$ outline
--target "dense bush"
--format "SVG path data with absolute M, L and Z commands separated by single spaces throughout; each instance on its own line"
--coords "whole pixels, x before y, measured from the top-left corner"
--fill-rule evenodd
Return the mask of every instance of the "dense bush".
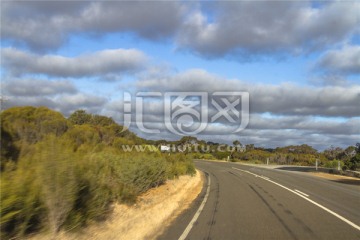
M 61 229 L 74 230 L 91 222 L 104 219 L 111 210 L 111 204 L 115 202 L 134 203 L 138 195 L 153 187 L 161 185 L 169 178 L 175 178 L 184 174 L 195 174 L 195 169 L 192 160 L 182 154 L 163 154 L 159 152 L 123 152 L 120 144 L 134 144 L 143 140 L 130 132 L 121 132 L 122 127 L 114 123 L 112 119 L 96 115 L 88 117 L 85 112 L 80 112 L 72 121 L 68 121 L 58 113 L 45 108 L 22 107 L 9 109 L 1 113 L 1 134 L 2 138 L 1 161 L 1 238 L 20 237 L 32 232 L 43 230 L 51 231 L 55 235 Z
M 324 164 L 325 169 L 326 168 L 332 168 L 337 169 L 338 167 L 339 161 L 335 159 L 336 160 L 328 161 Z M 340 161 L 340 169 L 342 169 L 344 165 L 344 163 Z
M 355 148 L 354 149 L 354 153 L 352 157 L 350 158 L 345 159 L 343 169 L 346 170 L 350 169 L 351 170 L 356 170 L 360 169 L 360 143 L 357 143 Z

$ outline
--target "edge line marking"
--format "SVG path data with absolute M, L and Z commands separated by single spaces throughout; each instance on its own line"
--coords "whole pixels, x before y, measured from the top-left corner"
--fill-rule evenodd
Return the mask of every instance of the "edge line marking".
M 294 189 L 294 191 L 299 193 L 307 197 L 309 197 L 309 195 L 302 192 L 296 189 Z
M 211 182 L 210 175 L 208 175 L 208 182 L 207 187 L 206 194 L 201 204 L 190 222 L 187 226 L 183 233 L 182 234 L 178 239 L 179 240 L 185 240 L 201 213 L 206 203 L 209 196 L 210 190 L 210 186 Z
M 297 195 L 311 203 L 315 205 L 329 213 L 346 223 L 356 229 L 360 231 L 360 226 L 359 226 L 347 219 L 333 211 L 318 203 L 299 193 L 291 189 L 280 184 L 269 179 L 261 178 L 263 179 L 289 191 Z M 257 177 L 261 177 L 259 175 L 252 173 L 248 171 L 233 167 L 232 168 L 234 169 L 251 174 Z

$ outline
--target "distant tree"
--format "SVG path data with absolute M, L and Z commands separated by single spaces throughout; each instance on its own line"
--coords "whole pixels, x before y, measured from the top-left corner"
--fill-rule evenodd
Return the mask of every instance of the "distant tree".
M 345 162 L 345 168 L 348 168 L 352 170 L 356 170 L 360 168 L 360 143 L 356 143 L 356 150 L 355 148 L 356 153 L 355 156 L 353 156 L 350 160 Z
M 306 144 L 302 144 L 299 149 L 299 153 L 313 154 L 317 154 L 318 151 L 311 146 L 310 146 Z
M 198 141 L 199 140 L 195 137 L 191 136 L 185 136 L 183 137 L 178 141 L 182 144 L 196 144 Z
M 316 154 L 317 152 L 317 150 L 310 146 L 306 144 L 296 146 L 292 145 L 284 147 L 279 147 L 275 149 L 275 152 L 280 153 L 289 153 L 306 154 Z
M 342 148 L 338 147 L 330 146 L 331 147 L 327 149 L 323 152 L 325 156 L 326 157 L 330 160 L 338 159 L 344 151 Z
M 92 115 L 85 112 L 87 111 L 84 110 L 77 110 L 69 116 L 68 120 L 72 123 L 78 125 L 88 124 L 91 123 L 92 117 Z
M 254 144 L 247 144 L 246 147 L 247 152 L 248 151 L 256 149 L 255 148 Z
M 276 156 L 276 160 L 278 164 L 285 164 L 286 162 L 286 155 L 284 154 L 277 154 Z
M 104 116 L 98 115 L 94 115 L 92 116 L 91 117 L 91 124 L 95 125 L 104 126 L 109 126 L 115 124 L 115 121 L 111 118 Z
M 236 146 L 240 146 L 241 144 L 239 140 L 235 140 L 234 142 L 233 140 L 233 145 Z
M 41 107 L 37 108 L 33 107 L 14 107 L 6 110 L 1 113 L 1 124 L 3 131 L 5 131 L 9 134 L 13 141 L 17 141 L 21 140 L 30 143 L 35 143 L 41 140 L 45 135 L 50 134 L 54 134 L 58 136 L 62 135 L 68 128 L 68 124 L 65 118 L 58 112 L 56 112 L 45 107 Z
M 355 148 L 356 152 L 356 153 L 360 153 L 360 143 L 356 143 L 356 150 Z
M 351 146 L 347 147 L 343 152 L 343 156 L 344 154 L 345 158 L 350 158 L 354 156 L 355 156 L 356 152 L 356 147 L 354 146 Z
M 201 140 L 197 142 L 199 143 L 198 144 L 202 145 L 206 145 L 206 141 L 202 140 Z

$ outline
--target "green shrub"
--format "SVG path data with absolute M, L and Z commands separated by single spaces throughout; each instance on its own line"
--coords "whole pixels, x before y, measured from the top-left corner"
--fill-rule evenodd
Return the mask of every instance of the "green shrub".
M 325 162 L 324 167 L 327 168 L 332 168 L 337 169 L 338 167 L 338 160 L 331 160 L 333 161 L 329 161 Z M 340 161 L 340 169 L 342 169 L 344 165 L 344 162 Z
M 20 237 L 27 233 L 38 230 L 41 226 L 42 222 L 46 215 L 46 209 L 42 201 L 40 183 L 36 173 L 37 169 L 37 165 L 32 163 L 29 159 L 25 158 L 18 162 L 16 170 L 3 172 L 1 175 L 0 189 L 1 187 L 1 238 Z
M 181 175 L 194 175 L 196 171 L 191 157 L 180 153 L 175 153 L 177 154 L 166 155 L 166 160 L 168 164 L 167 177 L 170 179 L 176 178 L 180 176 Z
M 10 109 L 1 113 L 1 121 L 6 124 L 1 126 L 1 135 L 7 144 L 2 145 L 1 160 L 1 238 L 21 237 L 29 233 L 38 231 L 42 229 L 49 230 L 56 234 L 61 228 L 69 230 L 78 228 L 91 222 L 104 219 L 111 210 L 110 205 L 115 202 L 134 203 L 138 195 L 151 188 L 161 185 L 168 179 L 177 177 L 184 174 L 195 174 L 195 169 L 191 158 L 182 154 L 162 154 L 158 152 L 125 152 L 120 148 L 121 144 L 139 143 L 144 141 L 131 132 L 120 133 L 121 126 L 114 124 L 112 119 L 95 115 L 93 121 L 87 122 L 85 112 L 84 119 L 74 119 L 82 124 L 71 124 L 58 113 L 45 108 L 24 107 Z M 13 149 L 17 150 L 16 154 L 9 154 Z

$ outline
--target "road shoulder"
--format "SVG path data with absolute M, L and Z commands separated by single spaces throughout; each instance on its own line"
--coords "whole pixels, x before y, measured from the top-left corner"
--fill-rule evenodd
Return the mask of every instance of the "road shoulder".
M 111 239 L 117 240 L 126 239 L 153 239 L 162 234 L 165 229 L 183 212 L 185 211 L 198 196 L 202 190 L 204 178 L 200 171 L 196 171 L 195 176 L 181 176 L 175 180 L 168 180 L 164 185 L 151 189 L 139 197 L 138 201 L 135 205 L 129 206 L 122 204 L 115 204 L 113 213 L 105 222 L 94 224 L 81 231 L 81 233 L 60 233 L 56 239 L 63 240 L 80 240 Z M 33 239 L 49 239 L 47 235 L 36 235 Z

